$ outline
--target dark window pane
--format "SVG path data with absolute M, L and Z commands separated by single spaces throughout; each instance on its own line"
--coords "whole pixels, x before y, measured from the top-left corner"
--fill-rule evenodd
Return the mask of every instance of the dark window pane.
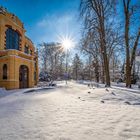
M 30 50 L 30 55 L 32 55 L 32 50 Z
M 6 49 L 15 49 L 19 50 L 19 44 L 20 40 L 19 37 L 20 37 L 18 33 L 19 32 L 17 32 L 10 28 L 8 28 L 6 32 Z
M 34 79 L 36 82 L 36 72 L 34 72 Z
M 3 79 L 7 79 L 7 65 L 5 63 L 3 66 Z

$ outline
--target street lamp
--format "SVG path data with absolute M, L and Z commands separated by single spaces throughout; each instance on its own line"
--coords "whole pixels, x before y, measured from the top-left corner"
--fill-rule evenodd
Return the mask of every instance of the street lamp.
M 69 51 L 72 46 L 73 48 L 73 41 L 69 38 L 64 38 L 62 41 L 62 47 L 63 47 L 66 54 L 66 73 L 65 71 L 66 75 L 66 85 L 67 85 L 68 71 L 68 51 Z

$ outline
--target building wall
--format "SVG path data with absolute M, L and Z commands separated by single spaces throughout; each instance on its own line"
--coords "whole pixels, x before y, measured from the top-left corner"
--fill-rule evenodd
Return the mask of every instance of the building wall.
M 38 80 L 38 57 L 33 44 L 31 40 L 25 36 L 25 30 L 21 21 L 14 15 L 0 8 L 0 87 L 4 87 L 7 89 L 15 89 L 19 88 L 19 69 L 21 65 L 24 65 L 28 67 L 29 73 L 29 80 L 28 78 L 29 86 L 27 87 L 32 87 L 37 84 Z M 8 28 L 12 28 L 12 29 L 20 34 L 20 41 L 19 50 L 16 50 L 6 49 L 6 31 Z M 7 79 L 3 79 L 3 65 L 6 63 L 8 68 Z M 29 53 L 27 54 L 24 52 L 25 48 L 25 46 L 28 46 Z M 33 75 L 36 73 L 36 76 Z M 36 77 L 36 79 L 33 78 Z M 36 66 L 35 64 L 36 62 Z

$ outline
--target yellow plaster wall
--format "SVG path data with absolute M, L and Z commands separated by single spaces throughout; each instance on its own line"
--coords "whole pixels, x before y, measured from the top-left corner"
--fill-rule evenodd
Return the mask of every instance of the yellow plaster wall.
M 31 40 L 25 36 L 25 29 L 23 28 L 23 24 L 17 17 L 10 13 L 7 12 L 3 14 L 0 13 L 0 87 L 4 87 L 7 89 L 15 89 L 19 88 L 19 69 L 21 65 L 25 65 L 28 67 L 29 71 L 29 87 L 32 87 L 37 84 L 38 80 L 38 57 L 36 53 L 35 54 L 35 49 L 33 44 Z M 7 50 L 6 47 L 6 35 L 5 33 L 8 27 L 9 26 L 14 30 L 19 32 L 20 34 L 20 46 L 19 50 Z M 7 64 L 8 68 L 8 79 L 4 80 L 3 79 L 3 65 L 6 64 Z M 29 46 L 29 50 L 32 50 L 32 55 L 30 54 L 26 54 L 24 53 L 24 49 L 25 45 L 27 45 Z M 34 77 L 34 73 L 36 70 L 36 75 L 37 79 L 35 82 Z M 35 69 L 34 65 L 35 61 L 37 63 L 37 67 Z

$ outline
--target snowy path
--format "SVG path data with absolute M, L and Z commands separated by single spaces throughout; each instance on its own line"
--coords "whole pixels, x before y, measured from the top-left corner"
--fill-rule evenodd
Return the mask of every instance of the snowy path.
M 101 103 L 101 96 L 105 97 L 104 94 L 109 94 L 103 89 L 89 89 L 84 85 L 69 83 L 69 87 L 61 87 L 54 89 L 50 89 L 45 91 L 29 93 L 17 93 L 1 98 L 0 99 L 0 140 L 63 140 L 129 140 L 127 139 L 136 140 L 140 140 L 140 105 L 136 106 L 110 102 L 108 103 Z

